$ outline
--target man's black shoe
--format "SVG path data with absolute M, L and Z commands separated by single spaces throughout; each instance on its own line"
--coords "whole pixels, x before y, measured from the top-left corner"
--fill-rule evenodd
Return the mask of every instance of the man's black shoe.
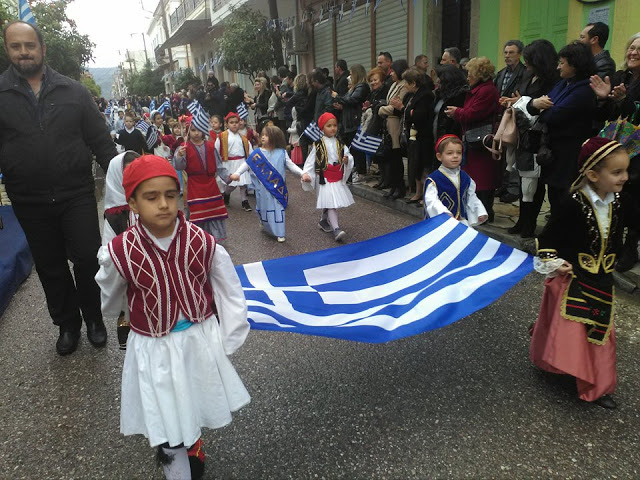
M 616 403 L 611 396 L 607 395 L 605 395 L 592 402 L 595 404 L 607 409 L 614 409 L 618 408 Z
M 79 332 L 62 331 L 57 341 L 56 346 L 57 353 L 62 356 L 71 354 L 77 350 L 80 334 Z
M 107 341 L 107 333 L 106 328 L 101 318 L 100 320 L 92 322 L 87 323 L 87 336 L 90 342 L 96 347 L 101 347 L 105 345 Z

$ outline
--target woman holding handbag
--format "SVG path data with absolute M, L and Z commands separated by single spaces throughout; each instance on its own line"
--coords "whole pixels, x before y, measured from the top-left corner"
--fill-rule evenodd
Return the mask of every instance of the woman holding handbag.
M 488 213 L 488 222 L 492 222 L 494 218 L 493 203 L 494 191 L 500 184 L 499 162 L 493 161 L 492 154 L 484 147 L 483 138 L 493 132 L 496 114 L 499 106 L 499 93 L 492 80 L 495 68 L 487 57 L 471 58 L 467 65 L 468 79 L 470 88 L 463 107 L 448 106 L 445 111 L 446 115 L 456 120 L 462 127 L 466 159 L 462 168 L 476 183 L 476 192 Z

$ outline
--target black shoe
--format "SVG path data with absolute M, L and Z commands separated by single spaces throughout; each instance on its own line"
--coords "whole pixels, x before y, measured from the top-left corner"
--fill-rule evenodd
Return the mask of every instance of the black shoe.
M 229 204 L 230 198 L 230 194 L 224 193 L 223 196 L 225 206 L 228 206 Z
M 94 347 L 101 347 L 106 345 L 107 339 L 107 331 L 102 319 L 97 320 L 99 321 L 87 322 L 87 337 Z
M 75 352 L 78 346 L 80 336 L 80 332 L 61 331 L 60 335 L 57 341 L 56 346 L 57 353 L 62 356 L 71 354 L 71 353 Z
M 374 185 L 373 188 L 378 189 L 386 189 L 390 187 L 390 185 L 381 182 Z
M 405 203 L 410 204 L 414 204 L 419 202 L 420 201 L 419 197 L 418 199 L 409 198 L 405 200 Z
M 609 409 L 615 409 L 617 408 L 617 404 L 610 395 L 605 395 L 601 397 L 592 402 L 593 403 L 604 408 Z
M 404 198 L 406 194 L 406 191 L 404 190 L 397 190 L 394 194 L 389 197 L 391 200 L 395 200 Z
M 244 211 L 251 212 L 252 210 L 252 209 L 248 201 L 249 200 L 246 200 L 242 201 L 241 205 L 244 210 Z
M 509 234 L 518 234 L 522 232 L 523 228 L 523 226 L 520 220 L 520 218 L 517 223 L 512 227 L 507 230 Z
M 388 192 L 383 195 L 384 198 L 390 198 L 394 195 L 396 191 L 396 187 L 392 187 Z
M 512 203 L 519 199 L 518 195 L 507 192 L 499 197 L 501 203 Z

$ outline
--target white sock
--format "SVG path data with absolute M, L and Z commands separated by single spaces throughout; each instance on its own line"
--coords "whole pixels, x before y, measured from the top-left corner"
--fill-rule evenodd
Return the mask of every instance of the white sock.
M 186 447 L 174 448 L 169 448 L 161 447 L 165 455 L 169 456 L 169 462 L 163 465 L 165 476 L 167 480 L 191 480 L 191 472 Z
M 332 208 L 333 209 L 328 209 L 327 213 L 328 221 L 331 226 L 334 230 L 338 228 L 339 228 L 337 210 Z

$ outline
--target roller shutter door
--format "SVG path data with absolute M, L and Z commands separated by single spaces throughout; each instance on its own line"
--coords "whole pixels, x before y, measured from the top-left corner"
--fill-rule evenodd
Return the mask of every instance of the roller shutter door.
M 318 24 L 314 25 L 314 53 L 315 67 L 328 68 L 331 73 L 333 73 L 333 67 L 334 63 L 333 56 L 332 23 L 327 20 Z
M 349 19 L 350 12 L 345 12 L 342 22 L 337 22 L 337 43 L 338 59 L 344 59 L 350 67 L 355 64 L 361 64 L 368 71 L 371 66 L 371 17 L 364 14 L 364 5 L 357 7 L 350 22 Z
M 400 1 L 383 1 L 376 11 L 376 52 L 385 51 L 390 52 L 394 60 L 403 58 L 407 59 L 408 48 L 407 39 L 408 33 L 407 12 L 406 10 L 408 2 L 404 2 L 404 8 Z

